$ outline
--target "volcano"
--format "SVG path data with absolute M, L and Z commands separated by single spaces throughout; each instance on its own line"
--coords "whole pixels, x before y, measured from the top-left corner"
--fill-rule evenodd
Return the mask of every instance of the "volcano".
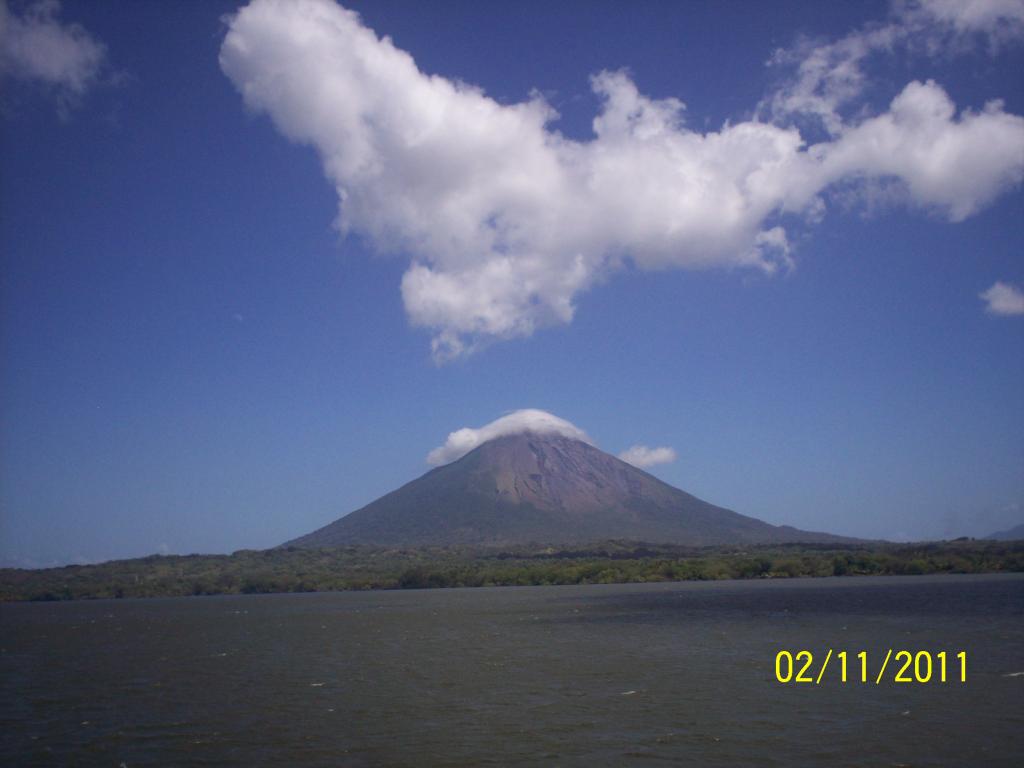
M 698 546 L 771 543 L 851 541 L 841 537 L 770 524 L 703 501 L 583 441 L 561 435 L 524 432 L 487 441 L 458 460 L 432 470 L 421 477 L 318 530 L 285 543 L 285 547 L 322 548 L 352 545 L 403 546 L 440 545 L 502 546 L 532 544 L 581 544 L 613 539 Z

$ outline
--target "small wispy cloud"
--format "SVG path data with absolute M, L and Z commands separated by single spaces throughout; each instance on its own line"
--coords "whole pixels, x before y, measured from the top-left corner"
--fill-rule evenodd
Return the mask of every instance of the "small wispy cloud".
M 639 468 L 644 468 L 656 465 L 674 462 L 677 458 L 676 452 L 673 448 L 665 446 L 661 447 L 650 447 L 643 445 L 635 445 L 617 455 L 619 459 Z
M 832 41 L 801 39 L 794 47 L 777 49 L 769 63 L 782 69 L 793 68 L 794 73 L 761 103 L 762 112 L 766 109 L 779 123 L 795 118 L 817 120 L 831 134 L 840 135 L 849 125 L 841 110 L 863 94 L 872 81 L 867 72 L 869 62 L 901 51 L 924 56 L 947 55 L 974 50 L 980 39 L 993 54 L 1005 45 L 1024 39 L 1024 0 L 911 0 L 894 3 L 888 21 L 868 24 Z
M 506 415 L 480 428 L 465 427 L 450 433 L 444 444 L 430 451 L 427 457 L 427 463 L 434 465 L 447 464 L 460 458 L 481 444 L 506 435 L 523 433 L 548 434 L 557 434 L 589 443 L 593 443 L 587 434 L 573 424 L 550 413 L 539 409 L 521 409 Z
M 64 110 L 72 106 L 98 81 L 106 63 L 106 47 L 77 23 L 64 24 L 59 20 L 60 4 L 57 0 L 39 0 L 29 5 L 20 13 L 10 10 L 5 0 L 0 0 L 0 74 L 38 83 L 53 89 L 60 108 Z
M 1020 315 L 1024 314 L 1024 291 L 1013 285 L 998 281 L 985 291 L 978 295 L 986 304 L 986 311 L 991 314 L 1003 316 Z

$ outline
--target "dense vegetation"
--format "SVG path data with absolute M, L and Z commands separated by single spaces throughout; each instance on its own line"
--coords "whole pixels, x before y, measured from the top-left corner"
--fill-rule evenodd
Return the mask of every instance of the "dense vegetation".
M 229 555 L 161 556 L 40 570 L 0 569 L 0 601 L 46 600 L 408 588 L 575 584 L 850 575 L 1001 572 L 1024 572 L 1024 542 L 960 541 L 898 545 L 772 545 L 736 548 L 690 548 L 666 545 L 639 545 L 634 542 L 609 542 L 585 548 L 562 549 L 524 547 L 510 550 L 459 548 L 390 549 L 359 547 L 314 550 L 289 548 L 261 551 L 245 550 Z

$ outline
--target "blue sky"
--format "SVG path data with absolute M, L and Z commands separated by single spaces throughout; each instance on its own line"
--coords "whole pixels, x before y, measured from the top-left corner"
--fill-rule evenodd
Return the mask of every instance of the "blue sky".
M 676 460 L 647 467 L 654 475 L 710 501 L 774 523 L 859 536 L 910 539 L 981 535 L 1024 521 L 1024 62 L 1024 4 L 1010 0 L 966 4 L 806 3 L 350 3 L 358 18 L 330 3 L 179 3 L 175 2 L 5 4 L 0 95 L 0 418 L 0 563 L 33 566 L 170 552 L 219 552 L 271 546 L 325 524 L 424 472 L 427 454 L 460 427 L 478 428 L 518 408 L 540 408 L 571 422 L 612 454 L 637 446 L 672 448 Z

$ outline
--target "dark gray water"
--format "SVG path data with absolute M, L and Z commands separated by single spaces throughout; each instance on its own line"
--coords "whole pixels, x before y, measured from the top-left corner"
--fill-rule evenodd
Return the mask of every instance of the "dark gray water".
M 1017 576 L 956 576 L 446 590 L 0 605 L 0 765 L 476 766 L 557 765 L 827 765 L 831 766 L 1024 765 L 1024 674 L 1024 624 L 1024 578 Z M 871 683 L 840 683 L 835 669 L 818 684 L 782 685 L 775 680 L 774 656 L 780 649 L 813 650 L 819 663 L 828 648 L 870 653 Z M 916 684 L 874 683 L 874 675 L 888 648 L 968 653 L 967 682 L 962 685 L 951 662 L 948 683 Z

